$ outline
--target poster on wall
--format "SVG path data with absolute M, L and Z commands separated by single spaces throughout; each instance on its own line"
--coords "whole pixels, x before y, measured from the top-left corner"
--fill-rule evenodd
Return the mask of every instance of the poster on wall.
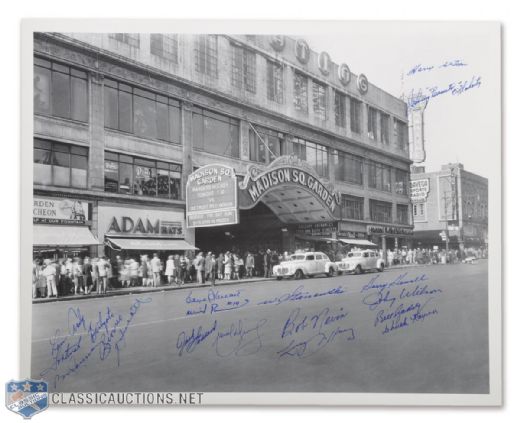
M 33 207 L 32 211 L 34 224 L 50 224 L 73 225 L 85 225 L 90 218 L 89 214 L 90 208 L 90 204 L 85 201 L 77 199 L 55 198 L 47 198 L 35 196 L 33 200 Z

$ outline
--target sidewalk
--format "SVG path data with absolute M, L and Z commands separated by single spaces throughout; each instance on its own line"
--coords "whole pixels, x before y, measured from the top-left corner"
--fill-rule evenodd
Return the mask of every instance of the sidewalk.
M 205 288 L 210 288 L 212 287 L 211 283 L 201 284 L 194 282 L 181 285 L 162 285 L 159 287 L 139 287 L 117 288 L 110 290 L 105 294 L 98 294 L 94 292 L 86 295 L 81 294 L 77 295 L 71 295 L 55 298 L 39 298 L 33 299 L 33 304 L 45 303 L 62 301 L 83 300 L 94 298 L 108 297 L 124 295 L 141 294 L 151 292 L 156 292 Z M 253 278 L 234 280 L 217 280 L 215 283 L 215 287 L 235 285 L 257 282 L 268 281 L 277 281 L 274 277 L 269 278 L 257 277 Z M 429 266 L 431 264 L 413 264 L 409 265 L 395 265 L 385 269 L 386 270 L 390 270 Z

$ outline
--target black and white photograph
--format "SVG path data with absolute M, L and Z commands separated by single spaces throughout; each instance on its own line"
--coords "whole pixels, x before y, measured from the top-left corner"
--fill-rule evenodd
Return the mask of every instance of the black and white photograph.
M 385 404 L 392 398 L 401 405 L 496 405 L 500 403 L 501 187 L 501 26 L 497 22 L 257 21 L 59 21 L 53 26 L 32 20 L 23 29 L 22 76 L 24 83 L 22 145 L 22 302 L 26 304 L 22 364 L 31 380 L 43 380 L 62 403 L 74 393 L 125 392 L 155 393 L 150 405 L 164 400 L 160 393 L 189 393 L 173 401 L 201 404 Z

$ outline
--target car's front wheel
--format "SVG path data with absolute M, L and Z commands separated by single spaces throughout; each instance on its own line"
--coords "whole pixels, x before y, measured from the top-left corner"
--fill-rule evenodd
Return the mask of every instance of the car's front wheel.
M 303 279 L 304 275 L 302 270 L 301 269 L 297 269 L 294 275 L 295 280 L 296 279 Z
M 385 265 L 384 267 L 384 263 L 381 263 L 377 270 L 380 272 L 383 272 Z
M 334 270 L 331 266 L 326 274 L 327 277 L 333 277 L 335 274 Z
M 362 273 L 363 273 L 363 269 L 362 269 L 361 265 L 357 265 L 354 272 L 357 276 L 358 275 Z
M 276 278 L 278 281 L 282 280 L 282 277 L 281 276 L 277 276 Z

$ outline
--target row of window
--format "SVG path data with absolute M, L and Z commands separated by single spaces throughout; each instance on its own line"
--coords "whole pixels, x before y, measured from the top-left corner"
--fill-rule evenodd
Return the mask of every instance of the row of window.
M 182 166 L 178 164 L 140 158 L 128 155 L 105 151 L 104 174 L 104 183 L 105 191 L 132 195 L 178 199 L 182 198 L 181 189 L 181 182 Z M 34 139 L 34 183 L 42 185 L 81 188 L 87 188 L 88 156 L 88 148 L 38 139 Z M 342 194 L 342 218 L 364 220 L 364 198 Z M 392 219 L 392 203 L 370 200 L 370 217 L 371 221 L 391 223 Z M 408 212 L 408 206 L 397 204 L 397 222 L 405 224 L 409 223 Z M 299 140 L 294 145 L 305 147 L 305 154 L 310 153 L 318 163 L 318 150 L 313 151 L 313 147 L 303 143 Z M 416 207 L 413 214 L 416 215 Z
M 364 198 L 343 194 L 341 200 L 341 216 L 345 219 L 364 220 Z M 375 200 L 369 200 L 369 212 L 371 221 L 383 223 L 392 223 L 392 203 Z M 396 222 L 400 224 L 409 224 L 409 220 L 408 205 L 401 204 L 397 204 L 396 209 Z

